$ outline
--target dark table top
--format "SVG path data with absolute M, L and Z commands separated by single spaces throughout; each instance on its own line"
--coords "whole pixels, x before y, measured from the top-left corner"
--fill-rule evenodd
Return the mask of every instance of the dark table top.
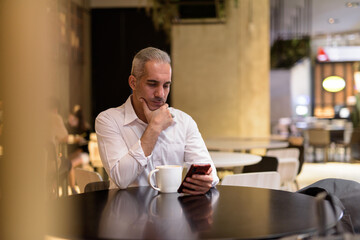
M 177 193 L 169 194 L 161 194 L 149 187 L 130 188 L 126 190 L 108 190 L 69 196 L 55 200 L 50 203 L 48 235 L 72 239 L 221 239 L 256 239 L 273 238 L 302 233 L 314 233 L 318 230 L 317 205 L 315 198 L 302 194 L 276 190 L 244 187 L 218 186 L 206 195 L 198 196 L 181 196 Z M 323 205 L 326 215 L 325 221 L 328 228 L 335 225 L 336 220 L 329 204 L 326 200 Z

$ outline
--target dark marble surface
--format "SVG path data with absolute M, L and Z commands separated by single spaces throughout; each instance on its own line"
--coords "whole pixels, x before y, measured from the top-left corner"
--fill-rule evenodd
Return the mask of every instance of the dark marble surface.
M 318 225 L 316 202 L 315 198 L 297 193 L 274 190 L 255 188 L 224 186 L 218 186 L 209 193 L 201 196 L 182 196 L 176 193 L 170 194 L 160 194 L 149 187 L 130 188 L 126 190 L 108 190 L 75 195 L 55 200 L 50 203 L 48 235 L 72 239 L 234 239 L 254 239 L 275 238 L 295 234 L 316 232 Z M 328 227 L 333 226 L 336 221 L 329 204 L 325 202 L 324 209 L 327 216 L 326 223 Z

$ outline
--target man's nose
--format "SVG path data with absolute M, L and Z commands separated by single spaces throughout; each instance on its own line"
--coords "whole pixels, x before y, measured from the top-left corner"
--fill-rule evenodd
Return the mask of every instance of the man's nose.
M 159 97 L 164 98 L 164 91 L 163 87 L 158 87 L 155 92 L 155 97 Z

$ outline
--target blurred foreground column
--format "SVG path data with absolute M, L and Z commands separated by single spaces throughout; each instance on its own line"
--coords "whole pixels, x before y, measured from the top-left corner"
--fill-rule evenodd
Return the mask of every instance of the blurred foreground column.
M 42 0 L 38 1 L 20 0 L 0 0 L 0 98 L 3 102 L 3 115 L 4 123 L 2 135 L 3 155 L 0 161 L 0 221 L 0 239 L 17 239 L 44 239 L 45 229 L 46 200 L 45 195 L 45 149 L 44 143 L 46 132 L 46 116 L 45 109 L 49 92 L 50 79 L 54 61 L 51 51 L 53 51 L 52 39 L 47 30 L 51 28 L 49 19 L 50 13 L 49 1 Z

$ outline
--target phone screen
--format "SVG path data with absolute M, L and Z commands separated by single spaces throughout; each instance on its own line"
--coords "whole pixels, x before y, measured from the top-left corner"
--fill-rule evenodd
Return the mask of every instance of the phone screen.
M 185 181 L 187 177 L 192 177 L 192 175 L 197 174 L 201 175 L 205 175 L 207 173 L 211 166 L 210 164 L 192 164 L 189 170 L 183 180 L 181 185 L 180 186 L 178 190 L 178 193 L 182 193 L 184 188 L 188 189 L 190 188 L 185 187 L 183 184 Z M 190 190 L 192 190 L 191 188 Z

